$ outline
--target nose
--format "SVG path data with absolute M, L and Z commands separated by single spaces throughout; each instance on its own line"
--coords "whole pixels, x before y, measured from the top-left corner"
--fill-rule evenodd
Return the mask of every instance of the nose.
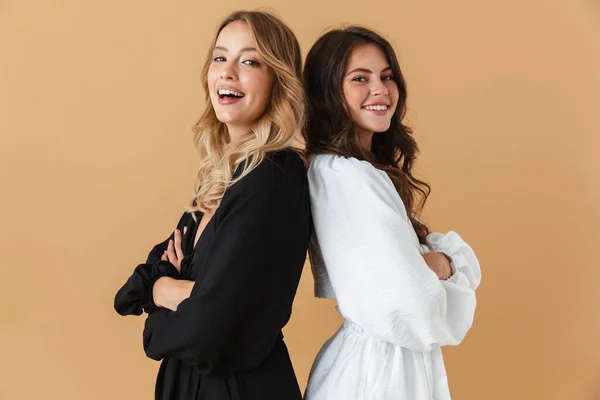
M 385 85 L 380 79 L 374 79 L 370 82 L 372 82 L 371 90 L 371 94 L 374 96 L 386 96 L 388 93 L 387 87 Z
M 223 65 L 220 75 L 220 78 L 224 80 L 235 80 L 237 75 L 236 74 L 235 67 L 231 64 L 227 63 Z

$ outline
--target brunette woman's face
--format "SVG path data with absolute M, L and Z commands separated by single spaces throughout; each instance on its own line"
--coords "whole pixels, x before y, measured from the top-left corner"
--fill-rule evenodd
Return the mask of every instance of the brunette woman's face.
M 266 64 L 257 50 L 257 45 L 251 29 L 244 21 L 234 21 L 220 31 L 213 52 L 213 60 L 209 67 L 207 79 L 211 103 L 215 111 L 218 120 L 227 125 L 230 136 L 234 136 L 234 132 L 243 134 L 249 133 L 254 125 L 264 113 L 270 101 L 275 76 L 273 70 Z
M 393 75 L 392 69 L 383 52 L 375 44 L 364 44 L 355 48 L 349 57 L 348 64 L 342 80 L 342 91 L 351 115 L 352 120 L 357 129 L 359 136 L 368 135 L 372 137 L 373 133 L 386 131 L 390 126 L 392 117 L 396 108 L 399 95 L 397 85 Z

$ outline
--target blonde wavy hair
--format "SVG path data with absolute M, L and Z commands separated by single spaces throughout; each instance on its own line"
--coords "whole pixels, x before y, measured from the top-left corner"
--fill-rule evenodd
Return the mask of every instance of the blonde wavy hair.
M 262 162 L 268 153 L 288 148 L 295 149 L 294 145 L 299 140 L 305 121 L 305 98 L 302 81 L 302 61 L 299 43 L 290 28 L 277 17 L 265 11 L 236 11 L 229 15 L 219 26 L 202 71 L 202 85 L 205 92 L 206 107 L 201 117 L 193 128 L 195 145 L 200 155 L 201 162 L 196 181 L 196 195 L 191 205 L 185 208 L 189 212 L 210 212 L 218 207 L 226 189 L 249 174 L 254 168 Z M 226 125 L 219 121 L 211 104 L 207 76 L 212 60 L 212 53 L 219 34 L 227 25 L 236 21 L 244 21 L 250 28 L 257 44 L 257 49 L 264 61 L 273 71 L 275 76 L 271 100 L 264 113 L 254 126 L 252 132 L 236 143 L 230 143 Z M 246 160 L 240 175 L 233 179 L 233 175 L 237 167 Z

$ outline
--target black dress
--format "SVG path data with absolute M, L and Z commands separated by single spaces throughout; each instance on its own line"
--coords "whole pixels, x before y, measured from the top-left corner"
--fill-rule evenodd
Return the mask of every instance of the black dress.
M 306 255 L 310 232 L 310 206 L 305 166 L 300 157 L 290 149 L 271 154 L 249 174 L 226 191 L 219 207 L 194 247 L 194 239 L 198 225 L 189 213 L 184 214 L 178 224 L 180 231 L 187 227 L 182 243 L 184 254 L 180 275 L 171 263 L 159 260 L 167 247 L 168 239 L 154 247 L 145 264 L 140 264 L 115 297 L 115 308 L 121 315 L 139 315 L 145 310 L 148 314 L 143 335 L 144 350 L 149 358 L 162 361 L 156 383 L 156 399 L 173 400 L 213 399 L 218 400 L 301 400 L 301 394 L 281 331 L 288 321 Z M 176 312 L 156 307 L 152 300 L 152 285 L 162 275 L 195 281 L 191 296 L 180 304 Z

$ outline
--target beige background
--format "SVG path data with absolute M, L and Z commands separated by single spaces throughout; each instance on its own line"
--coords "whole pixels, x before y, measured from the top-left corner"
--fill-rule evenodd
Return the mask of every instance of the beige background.
M 593 0 L 420 1 L 274 1 L 164 1 L 0 0 L 0 239 L 1 247 L 0 310 L 0 399 L 151 399 L 158 364 L 145 358 L 141 344 L 142 318 L 120 318 L 112 309 L 113 295 L 151 247 L 170 233 L 190 196 L 197 162 L 190 129 L 203 105 L 199 74 L 208 43 L 219 20 L 234 9 L 269 5 L 296 31 L 304 53 L 323 30 L 340 22 L 364 23 L 386 34 L 396 46 L 409 84 L 409 121 L 423 150 L 417 172 L 434 187 L 425 218 L 436 231 L 457 230 L 472 244 L 480 258 L 484 278 L 474 327 L 461 346 L 444 350 L 454 399 L 462 400 L 551 399 L 569 400 L 600 399 L 600 338 L 598 236 L 600 221 L 600 139 L 600 5 Z M 286 337 L 303 388 L 314 355 L 340 322 L 330 301 L 312 299 L 312 280 L 306 268 Z

